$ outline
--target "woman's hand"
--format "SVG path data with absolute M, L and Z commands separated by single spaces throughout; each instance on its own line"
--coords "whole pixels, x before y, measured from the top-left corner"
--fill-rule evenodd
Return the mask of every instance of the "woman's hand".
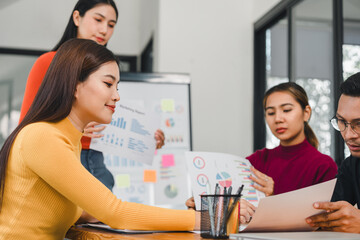
M 188 208 L 189 209 L 194 209 L 195 211 L 195 206 L 194 197 L 190 197 L 192 198 L 187 199 L 185 204 Z
M 241 199 L 240 202 L 240 223 L 243 224 L 250 222 L 251 219 L 254 213 L 255 213 L 256 207 L 244 199 Z
M 266 196 L 268 196 L 273 195 L 274 187 L 274 182 L 272 178 L 264 174 L 256 169 L 252 166 L 250 169 L 254 174 L 257 177 L 250 175 L 250 179 L 256 183 L 258 183 L 253 185 L 255 189 L 260 190 L 258 191 L 264 192 Z
M 92 138 L 99 138 L 105 136 L 102 134 L 96 134 L 104 130 L 106 126 L 104 125 L 100 126 L 96 126 L 100 124 L 96 122 L 91 122 L 85 127 L 83 135 L 84 136 Z
M 164 146 L 165 137 L 163 131 L 161 129 L 157 129 L 155 133 L 156 147 L 156 149 L 160 149 L 163 145 Z

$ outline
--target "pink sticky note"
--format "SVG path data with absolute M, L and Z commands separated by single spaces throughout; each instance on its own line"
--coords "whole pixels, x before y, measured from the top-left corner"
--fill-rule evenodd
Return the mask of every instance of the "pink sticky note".
M 168 154 L 166 155 L 162 155 L 162 167 L 171 167 L 175 165 L 174 156 L 173 154 Z
M 156 156 L 157 154 L 157 150 L 156 148 L 154 155 Z

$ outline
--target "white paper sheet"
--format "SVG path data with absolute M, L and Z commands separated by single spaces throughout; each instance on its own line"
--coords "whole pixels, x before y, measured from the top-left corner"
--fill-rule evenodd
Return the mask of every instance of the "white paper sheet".
M 329 181 L 301 189 L 277 195 L 264 198 L 261 199 L 254 215 L 251 221 L 243 231 L 245 232 L 270 231 L 308 231 L 315 230 L 305 222 L 305 219 L 310 216 L 321 212 L 323 210 L 317 210 L 313 208 L 313 202 L 330 201 L 336 181 L 335 179 Z
M 248 160 L 234 155 L 210 152 L 185 152 L 188 171 L 190 177 L 193 194 L 195 201 L 196 208 L 200 210 L 201 202 L 200 194 L 214 194 L 214 190 L 216 183 L 223 187 L 228 187 L 232 186 L 233 190 L 232 193 L 235 194 L 238 188 L 244 183 L 244 188 L 242 193 L 242 197 L 250 202 L 254 205 L 257 206 L 259 199 L 265 195 L 251 186 L 254 183 L 248 178 L 251 173 L 250 168 L 251 164 Z M 206 185 L 208 182 L 211 186 L 210 193 L 207 192 Z
M 106 153 L 120 156 L 129 160 L 135 160 L 150 165 L 152 164 L 154 156 L 156 142 L 154 136 L 155 130 L 160 126 L 160 118 L 154 119 L 154 116 L 149 117 L 140 105 L 129 102 L 121 101 L 116 104 L 116 110 L 112 118 L 112 122 L 106 126 L 102 133 L 105 136 L 101 138 L 93 138 L 90 145 L 90 148 L 96 150 Z

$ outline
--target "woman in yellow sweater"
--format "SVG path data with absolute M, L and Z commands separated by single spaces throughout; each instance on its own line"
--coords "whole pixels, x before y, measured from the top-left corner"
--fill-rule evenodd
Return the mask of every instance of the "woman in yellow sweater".
M 53 60 L 32 105 L 23 120 L 7 139 L 0 152 L 0 239 L 63 239 L 69 227 L 77 221 L 84 209 L 99 220 L 115 228 L 150 230 L 191 230 L 199 228 L 199 214 L 192 210 L 176 210 L 153 207 L 135 203 L 124 202 L 117 198 L 100 182 L 81 165 L 80 158 L 82 132 L 89 122 L 109 123 L 115 110 L 115 103 L 120 100 L 117 90 L 117 84 L 119 80 L 119 67 L 115 56 L 107 49 L 91 40 L 77 39 L 71 39 L 60 47 Z

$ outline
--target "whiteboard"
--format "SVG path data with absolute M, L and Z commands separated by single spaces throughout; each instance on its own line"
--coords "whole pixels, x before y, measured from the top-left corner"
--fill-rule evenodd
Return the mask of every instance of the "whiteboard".
M 106 153 L 104 153 L 106 167 L 113 173 L 115 184 L 113 191 L 116 196 L 125 201 L 135 202 L 147 204 L 181 209 L 185 209 L 185 201 L 191 194 L 189 181 L 186 170 L 185 153 L 187 151 L 192 150 L 191 129 L 190 92 L 190 77 L 186 74 L 133 73 L 122 73 L 120 77 L 120 81 L 118 88 L 120 100 L 132 101 L 143 106 L 148 115 L 156 117 L 160 121 L 159 125 L 161 130 L 165 133 L 165 145 L 162 149 L 155 151 L 154 161 L 151 166 Z M 156 179 L 153 181 L 146 180 L 146 174 L 150 172 L 156 173 Z M 126 178 L 127 184 L 120 184 Z

